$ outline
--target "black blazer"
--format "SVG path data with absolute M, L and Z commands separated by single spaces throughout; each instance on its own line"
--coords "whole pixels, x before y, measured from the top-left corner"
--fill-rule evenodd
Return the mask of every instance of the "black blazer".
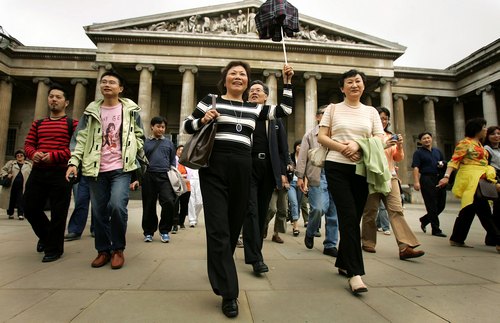
M 281 175 L 286 175 L 286 169 L 288 162 L 289 157 L 287 137 L 286 131 L 282 120 L 279 118 L 275 120 L 270 120 L 268 123 L 268 137 L 270 157 L 274 177 L 276 185 L 279 189 L 282 187 Z

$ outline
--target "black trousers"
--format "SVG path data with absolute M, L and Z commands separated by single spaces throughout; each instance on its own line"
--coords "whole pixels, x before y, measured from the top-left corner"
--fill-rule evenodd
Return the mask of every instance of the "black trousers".
M 24 204 L 25 216 L 31 225 L 33 230 L 40 240 L 45 246 L 45 255 L 62 255 L 64 251 L 64 236 L 71 195 L 71 184 L 65 178 L 66 168 L 52 169 L 43 169 L 33 168 L 27 181 L 23 200 Z M 49 201 L 51 214 L 50 218 L 45 214 L 44 208 L 48 200 Z
M 444 210 L 446 203 L 446 188 L 440 188 L 436 187 L 440 179 L 438 175 L 432 175 L 422 174 L 420 178 L 421 190 L 422 195 L 424 202 L 426 208 L 427 214 L 420 218 L 420 222 L 424 225 L 431 224 L 432 229 L 432 233 L 441 233 L 439 218 L 438 217 L 440 213 Z
M 500 245 L 500 233 L 494 223 L 489 202 L 485 200 L 474 198 L 473 204 L 467 206 L 461 209 L 455 221 L 452 234 L 449 240 L 460 243 L 464 243 L 466 239 L 475 215 L 477 215 L 483 227 L 486 231 L 488 236 L 491 237 L 492 241 L 495 245 Z
M 275 186 L 275 182 L 271 163 L 269 158 L 260 159 L 255 156 L 252 160 L 252 174 L 250 184 L 250 193 L 248 205 L 248 211 L 243 226 L 243 235 L 244 247 L 245 263 L 250 264 L 254 263 L 258 261 L 263 261 L 262 251 L 264 231 L 266 224 L 267 213 L 272 194 Z
M 228 299 L 238 298 L 239 290 L 238 279 L 233 255 L 247 210 L 251 171 L 251 154 L 235 153 L 222 153 L 217 151 L 212 153 L 209 167 L 200 169 L 199 173 L 204 209 L 207 246 L 207 265 L 209 279 L 214 293 Z
M 24 179 L 21 173 L 19 173 L 14 180 L 13 178 L 12 185 L 10 191 L 9 203 L 7 211 L 7 215 L 14 215 L 14 209 L 17 208 L 18 210 L 18 216 L 24 216 L 23 197 L 23 191 Z
M 174 225 L 184 224 L 186 216 L 187 216 L 188 212 L 189 201 L 191 193 L 192 192 L 188 191 L 186 192 L 177 198 L 175 205 L 175 211 L 177 212 L 174 218 Z
M 493 222 L 497 229 L 500 230 L 500 199 L 498 199 L 493 202 Z M 488 245 L 495 245 L 496 243 L 495 237 L 493 236 L 489 233 L 488 232 L 485 238 L 485 244 Z
M 142 190 L 143 213 L 142 222 L 142 226 L 144 235 L 153 235 L 157 230 L 161 233 L 166 233 L 170 232 L 173 223 L 175 199 L 176 198 L 166 172 L 146 172 L 143 177 Z M 158 223 L 157 208 L 157 203 L 158 199 L 161 207 L 160 220 Z
M 335 203 L 337 209 L 339 226 L 340 240 L 335 266 L 347 270 L 348 276 L 365 275 L 361 246 L 360 222 L 368 195 L 368 186 L 365 177 L 361 176 L 355 174 L 355 165 L 325 161 L 325 169 L 329 190 Z

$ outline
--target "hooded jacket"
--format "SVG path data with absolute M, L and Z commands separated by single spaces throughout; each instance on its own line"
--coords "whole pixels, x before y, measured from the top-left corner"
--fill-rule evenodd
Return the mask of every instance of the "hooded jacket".
M 76 131 L 74 136 L 75 144 L 74 149 L 72 149 L 71 156 L 68 165 L 81 166 L 83 176 L 96 177 L 99 175 L 101 152 L 103 139 L 102 125 L 100 115 L 100 108 L 103 102 L 102 99 L 90 103 L 85 110 Z M 139 113 L 140 109 L 136 103 L 129 99 L 123 98 L 119 98 L 122 108 L 121 146 L 123 165 L 124 165 L 123 172 L 129 172 L 135 170 L 140 166 L 136 161 L 136 157 L 138 153 L 143 151 L 144 137 L 144 133 Z

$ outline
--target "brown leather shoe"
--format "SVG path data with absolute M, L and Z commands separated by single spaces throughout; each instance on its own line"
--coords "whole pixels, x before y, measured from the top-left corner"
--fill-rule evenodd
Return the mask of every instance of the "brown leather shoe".
M 362 250 L 366 251 L 364 252 L 372 253 L 376 253 L 376 249 L 374 247 L 366 246 L 362 246 Z
M 284 242 L 280 236 L 278 235 L 273 235 L 272 237 L 272 241 L 280 244 L 284 243 Z
M 405 249 L 401 250 L 399 254 L 400 260 L 405 260 L 407 259 L 420 257 L 424 255 L 425 253 L 425 252 L 420 250 L 416 250 L 410 247 L 406 247 Z
M 95 258 L 91 264 L 92 267 L 97 268 L 101 267 L 108 263 L 110 261 L 111 257 L 111 255 L 107 252 L 99 252 L 97 257 Z
M 112 255 L 111 258 L 111 268 L 114 269 L 121 269 L 124 263 L 124 257 L 123 250 L 115 250 Z

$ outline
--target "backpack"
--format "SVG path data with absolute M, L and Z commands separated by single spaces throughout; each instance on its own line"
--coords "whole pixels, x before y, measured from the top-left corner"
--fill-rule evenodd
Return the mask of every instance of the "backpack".
M 70 140 L 71 140 L 74 131 L 73 126 L 73 119 L 69 117 L 67 117 L 67 120 L 68 132 Z M 36 120 L 36 128 L 38 132 L 38 128 L 40 125 L 45 119 L 46 118 L 44 118 Z

